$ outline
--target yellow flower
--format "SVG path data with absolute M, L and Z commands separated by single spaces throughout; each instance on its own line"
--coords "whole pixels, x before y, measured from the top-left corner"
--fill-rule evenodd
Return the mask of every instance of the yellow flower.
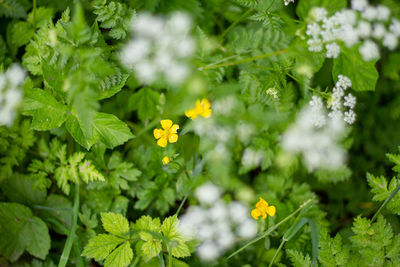
M 166 165 L 170 162 L 170 158 L 168 156 L 164 156 L 162 160 L 162 162 L 165 166 Z
M 199 116 L 206 118 L 210 117 L 212 112 L 211 107 L 210 109 L 211 105 L 210 102 L 206 99 L 205 98 L 201 100 L 202 101 L 198 100 L 196 102 L 196 107 L 185 112 L 185 115 L 193 120 Z
M 154 129 L 154 130 L 153 134 L 156 139 L 158 139 L 157 144 L 162 147 L 166 147 L 166 146 L 168 142 L 173 143 L 175 143 L 178 139 L 177 130 L 179 129 L 179 125 L 177 124 L 173 124 L 171 120 L 162 120 L 160 121 L 162 128 L 163 129 Z
M 259 201 L 256 204 L 256 208 L 251 211 L 251 216 L 255 219 L 257 220 L 261 216 L 262 219 L 265 219 L 267 217 L 267 213 L 270 216 L 274 216 L 276 212 L 276 210 L 275 206 L 269 206 L 269 205 L 264 199 L 260 197 Z

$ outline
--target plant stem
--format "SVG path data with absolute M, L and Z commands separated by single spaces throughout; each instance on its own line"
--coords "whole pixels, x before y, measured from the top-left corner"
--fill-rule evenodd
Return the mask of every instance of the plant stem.
M 283 238 L 281 243 L 280 244 L 273 257 L 269 265 L 269 267 L 271 267 L 275 260 L 278 254 L 282 248 L 285 243 L 286 243 L 287 239 Z
M 189 191 L 184 197 L 182 201 L 175 214 L 177 216 L 178 216 L 184 204 L 188 197 L 189 193 Z
M 286 52 L 287 50 L 288 49 L 284 49 L 280 50 L 256 56 L 245 58 L 235 61 L 227 63 L 217 64 L 210 64 L 203 67 L 198 68 L 198 70 L 202 71 L 203 70 L 214 69 L 222 67 L 231 66 L 257 60 L 266 58 L 282 54 Z
M 221 43 L 222 41 L 228 32 L 235 26 L 244 18 L 248 16 L 253 10 L 253 8 L 251 8 L 244 13 L 237 19 L 222 33 L 221 38 Z
M 168 267 L 172 267 L 172 256 L 171 249 L 168 245 Z
M 36 26 L 36 0 L 33 0 L 33 26 Z
M 73 207 L 71 225 L 70 231 L 67 238 L 58 266 L 59 267 L 65 267 L 68 261 L 68 260 L 73 242 L 75 237 L 75 233 L 77 225 L 77 220 L 79 208 L 79 181 L 75 186 L 74 206 Z
M 165 267 L 164 258 L 163 259 L 163 254 L 164 253 L 160 252 L 159 257 L 160 263 L 160 267 Z
M 300 207 L 278 223 L 270 228 L 261 235 L 252 240 L 245 245 L 240 248 L 227 257 L 227 259 L 228 259 L 234 256 L 239 253 L 243 250 L 249 246 L 266 237 L 267 236 L 281 225 L 297 214 L 314 200 L 315 199 L 309 199 L 303 203 Z
M 371 223 L 374 222 L 381 211 L 387 204 L 392 198 L 393 200 L 393 198 L 400 189 L 400 183 L 396 188 L 384 202 L 377 211 L 374 215 L 372 219 L 371 218 Z

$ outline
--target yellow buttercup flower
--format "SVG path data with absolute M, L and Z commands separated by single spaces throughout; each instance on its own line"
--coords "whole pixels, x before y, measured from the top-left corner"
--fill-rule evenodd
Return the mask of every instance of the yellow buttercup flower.
M 177 130 L 179 129 L 179 125 L 177 124 L 173 124 L 172 120 L 162 120 L 160 121 L 162 128 L 163 129 L 154 129 L 154 130 L 153 134 L 156 139 L 158 139 L 157 144 L 162 147 L 166 147 L 166 146 L 168 142 L 173 143 L 175 143 L 178 139 Z
M 260 197 L 259 201 L 256 204 L 256 208 L 251 211 L 251 215 L 253 218 L 257 220 L 260 216 L 263 220 L 264 219 L 267 217 L 267 213 L 270 216 L 274 216 L 276 212 L 276 210 L 275 206 L 269 206 L 269 205 L 264 199 Z
M 162 160 L 162 162 L 165 166 L 166 165 L 170 162 L 170 158 L 168 156 L 164 156 Z
M 185 115 L 193 120 L 199 116 L 206 118 L 210 117 L 212 112 L 211 107 L 210 109 L 211 105 L 210 102 L 206 99 L 205 98 L 201 100 L 202 101 L 198 100 L 196 102 L 196 107 L 185 112 Z

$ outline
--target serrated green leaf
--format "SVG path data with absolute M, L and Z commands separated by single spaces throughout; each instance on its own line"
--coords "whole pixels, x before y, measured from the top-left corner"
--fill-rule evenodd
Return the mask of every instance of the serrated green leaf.
M 129 223 L 128 221 L 123 215 L 114 213 L 101 213 L 101 219 L 103 226 L 104 229 L 108 232 L 115 235 L 120 236 L 124 236 L 128 234 L 129 234 Z
M 106 267 L 124 267 L 128 265 L 131 261 L 133 257 L 133 252 L 128 241 L 126 241 L 116 249 L 107 257 L 105 262 L 104 265 Z
M 86 256 L 92 258 L 96 260 L 102 260 L 106 258 L 118 245 L 125 241 L 125 240 L 119 237 L 112 235 L 104 234 L 100 234 L 90 239 L 88 244 L 85 247 L 83 251 L 82 256 Z
M 62 125 L 67 118 L 68 108 L 64 105 L 60 103 L 51 95 L 47 92 L 41 89 L 33 88 L 25 91 L 22 114 L 33 117 L 32 122 L 32 127 L 33 129 L 42 131 L 57 128 Z

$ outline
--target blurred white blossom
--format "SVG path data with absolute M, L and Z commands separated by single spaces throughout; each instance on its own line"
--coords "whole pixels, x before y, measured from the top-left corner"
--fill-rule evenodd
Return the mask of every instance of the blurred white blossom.
M 131 29 L 134 36 L 125 46 L 121 51 L 120 56 L 121 62 L 128 68 L 133 69 L 138 79 L 142 82 L 150 84 L 154 82 L 158 79 L 163 79 L 171 85 L 179 85 L 190 75 L 190 69 L 186 62 L 188 58 L 192 56 L 195 50 L 195 43 L 190 34 L 192 27 L 192 23 L 190 17 L 184 13 L 176 12 L 166 18 L 154 16 L 146 13 L 140 14 L 133 18 L 131 25 Z
M 307 26 L 306 32 L 309 51 L 316 52 L 324 51 L 327 58 L 334 58 L 338 57 L 341 51 L 341 46 L 344 45 L 348 47 L 359 45 L 359 51 L 362 57 L 365 61 L 376 60 L 380 55 L 378 43 L 389 49 L 394 51 L 398 46 L 398 38 L 400 38 L 400 22 L 391 16 L 391 12 L 389 8 L 383 5 L 373 6 L 369 4 L 367 0 L 352 0 L 351 5 L 352 9 L 343 9 L 328 17 L 328 13 L 324 8 L 318 7 L 313 8 L 310 13 L 311 22 Z
M 24 81 L 26 74 L 24 70 L 18 65 L 14 64 L 4 73 L 0 75 L 0 125 L 10 126 L 13 122 L 16 116 L 16 111 L 22 99 L 22 90 L 20 87 Z
M 195 190 L 195 195 L 201 205 L 197 206 L 191 206 L 184 215 L 180 216 L 179 230 L 183 235 L 191 238 L 195 238 L 200 242 L 196 250 L 199 258 L 205 261 L 211 261 L 216 259 L 225 253 L 228 249 L 232 248 L 237 241 L 244 238 L 246 239 L 254 237 L 257 233 L 257 224 L 249 217 L 250 211 L 246 206 L 236 201 L 232 201 L 227 203 L 220 199 L 220 189 L 211 183 L 206 183 Z

